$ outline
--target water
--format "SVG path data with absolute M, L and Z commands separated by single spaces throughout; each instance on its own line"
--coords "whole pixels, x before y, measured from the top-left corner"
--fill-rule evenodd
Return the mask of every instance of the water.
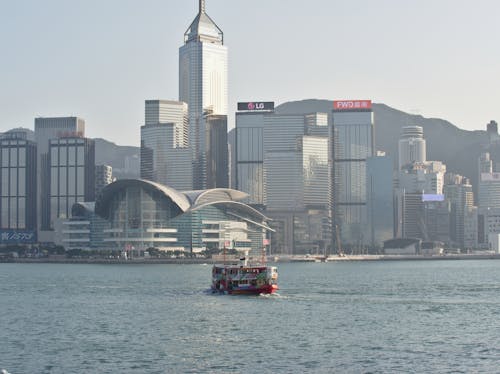
M 304 264 L 280 264 L 279 295 L 250 297 L 213 295 L 207 292 L 212 267 L 199 265 L 100 265 L 0 264 L 0 369 L 6 369 L 11 373 L 244 373 L 289 373 L 464 372 L 500 372 L 500 261 L 435 261 Z

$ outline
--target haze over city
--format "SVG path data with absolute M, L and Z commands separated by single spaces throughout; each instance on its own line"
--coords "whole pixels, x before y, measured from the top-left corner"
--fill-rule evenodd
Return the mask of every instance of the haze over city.
M 498 83 L 500 56 L 496 17 L 500 10 L 500 2 L 489 0 L 473 2 L 447 0 L 403 2 L 394 0 L 349 2 L 318 0 L 306 2 L 257 0 L 251 2 L 214 0 L 207 3 L 207 12 L 224 30 L 224 43 L 229 49 L 229 128 L 233 127 L 236 102 L 250 100 L 272 100 L 278 103 L 311 98 L 334 99 L 367 98 L 407 112 L 446 119 L 461 128 L 470 130 L 483 129 L 489 120 L 500 118 Z M 182 35 L 197 9 L 197 1 L 148 0 L 143 2 L 110 0 L 105 2 L 52 0 L 42 1 L 1 2 L 0 35 L 3 57 L 0 61 L 0 98 L 2 105 L 0 116 L 0 132 L 15 127 L 33 128 L 34 117 L 75 115 L 84 118 L 88 124 L 87 137 L 102 137 L 120 144 L 139 145 L 139 128 L 144 122 L 144 99 L 178 99 L 178 49 L 183 43 Z

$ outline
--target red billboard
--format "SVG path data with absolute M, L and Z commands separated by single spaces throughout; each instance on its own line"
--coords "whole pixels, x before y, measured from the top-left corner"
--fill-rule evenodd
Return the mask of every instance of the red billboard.
M 372 109 L 372 104 L 371 100 L 339 100 L 337 101 L 333 101 L 333 104 L 334 110 L 363 110 Z

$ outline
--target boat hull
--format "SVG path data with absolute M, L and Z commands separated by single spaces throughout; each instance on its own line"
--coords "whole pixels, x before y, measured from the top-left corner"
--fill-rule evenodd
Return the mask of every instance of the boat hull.
M 212 288 L 213 293 L 220 293 L 234 295 L 249 295 L 272 294 L 278 290 L 278 286 L 273 284 L 274 285 L 266 285 L 259 287 L 245 287 L 229 289 L 217 289 L 213 287 Z

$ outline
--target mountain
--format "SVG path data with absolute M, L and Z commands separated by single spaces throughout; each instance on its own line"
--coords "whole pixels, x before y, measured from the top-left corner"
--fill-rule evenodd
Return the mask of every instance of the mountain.
M 140 151 L 140 147 L 128 146 L 121 146 L 101 138 L 95 138 L 95 161 L 96 165 L 106 164 L 113 167 L 113 176 L 118 179 L 131 178 L 139 178 L 139 169 L 138 162 Z M 126 165 L 127 159 L 129 164 L 131 160 L 136 165 Z
M 469 131 L 460 129 L 446 120 L 431 118 L 426 118 L 419 115 L 409 114 L 390 107 L 384 104 L 373 104 L 376 149 L 386 151 L 397 163 L 398 151 L 398 143 L 401 127 L 411 125 L 422 125 L 427 146 L 427 160 L 443 161 L 447 167 L 447 171 L 463 175 L 471 179 L 472 184 L 476 187 L 478 176 L 477 167 L 480 154 L 486 151 L 491 151 L 493 160 L 497 154 L 500 158 L 500 145 L 489 145 L 489 138 L 486 131 Z M 333 106 L 333 101 L 312 99 L 285 103 L 278 106 L 275 111 L 280 114 L 301 114 L 315 112 L 322 112 L 331 113 Z

